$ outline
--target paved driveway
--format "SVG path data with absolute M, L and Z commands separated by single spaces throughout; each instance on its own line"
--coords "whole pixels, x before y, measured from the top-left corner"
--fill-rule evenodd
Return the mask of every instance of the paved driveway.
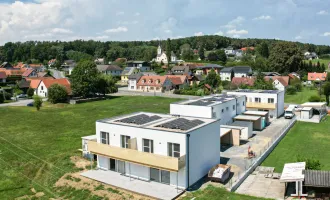
M 16 102 L 8 103 L 0 104 L 0 107 L 13 106 L 25 106 L 29 103 L 33 102 L 33 100 L 31 99 L 27 99 L 23 100 L 20 100 Z

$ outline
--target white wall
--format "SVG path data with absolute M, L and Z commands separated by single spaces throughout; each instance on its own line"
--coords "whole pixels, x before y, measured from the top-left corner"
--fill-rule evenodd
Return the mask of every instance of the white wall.
M 221 119 L 220 122 L 221 125 L 228 124 L 232 123 L 233 121 L 233 116 L 234 118 L 237 114 L 236 113 L 236 99 L 235 99 L 219 104 L 213 106 L 213 112 L 215 113 L 216 117 Z M 235 109 L 233 109 L 233 106 L 235 106 Z
M 195 117 L 208 118 L 212 118 L 212 107 L 204 106 L 187 105 L 177 104 L 170 104 L 170 114 L 173 115 L 188 116 Z
M 276 89 L 281 90 L 285 90 L 285 88 L 278 80 L 274 80 L 276 81 L 273 81 L 273 85 Z
M 113 146 L 121 147 L 121 139 L 120 135 L 126 135 L 137 139 L 137 145 L 138 151 L 142 151 L 142 139 L 148 139 L 153 140 L 154 146 L 154 154 L 168 156 L 168 142 L 180 144 L 180 155 L 186 155 L 186 135 L 178 133 L 149 129 L 111 124 L 104 123 L 100 122 L 96 122 L 96 128 L 97 142 L 100 142 L 100 131 L 109 132 L 110 145 Z M 149 178 L 150 174 L 149 167 L 131 164 L 131 172 L 133 176 L 143 179 Z M 186 183 L 185 168 L 182 168 L 179 172 L 179 186 L 185 189 Z M 171 184 L 176 186 L 176 178 L 172 180 L 172 177 L 176 177 L 176 172 L 171 172 Z M 102 159 L 98 164 L 99 167 L 105 166 Z M 126 167 L 128 167 L 128 163 L 125 163 Z M 127 169 L 125 173 L 128 173 Z
M 128 80 L 128 90 L 136 90 L 137 89 L 136 86 L 137 82 L 134 78 L 134 80 Z
M 234 77 L 246 77 L 249 75 L 246 73 L 234 73 Z
M 44 84 L 42 80 L 37 89 L 37 95 L 41 97 L 47 97 L 48 93 L 48 90 Z
M 220 72 L 220 77 L 222 81 L 231 81 L 231 74 L 233 73 L 228 73 Z
M 237 107 L 236 105 L 237 109 L 236 107 L 237 111 L 237 115 L 239 115 L 246 111 L 246 98 L 245 96 L 241 96 L 236 98 L 237 100 Z
M 221 162 L 220 161 L 220 123 L 221 122 L 217 121 L 199 129 L 197 129 L 190 133 L 189 146 L 189 184 L 191 185 L 193 184 L 207 174 L 210 169 Z
M 285 91 L 281 91 L 278 95 L 277 104 L 277 117 L 279 117 L 283 115 L 285 110 L 284 109 L 284 105 Z

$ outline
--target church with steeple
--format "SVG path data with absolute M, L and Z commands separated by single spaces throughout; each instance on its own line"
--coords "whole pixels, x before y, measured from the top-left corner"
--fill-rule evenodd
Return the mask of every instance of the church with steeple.
M 166 64 L 168 63 L 167 54 L 166 56 L 166 51 L 163 51 L 160 44 L 159 45 L 157 49 L 157 56 L 155 60 L 158 63 L 164 62 L 162 63 Z M 173 51 L 171 53 L 171 57 L 169 58 L 171 58 L 170 62 L 175 63 L 177 62 L 177 58 Z

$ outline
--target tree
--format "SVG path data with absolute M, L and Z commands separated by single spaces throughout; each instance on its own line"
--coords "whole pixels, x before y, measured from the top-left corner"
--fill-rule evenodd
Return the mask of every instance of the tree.
M 33 97 L 34 101 L 33 104 L 36 108 L 38 112 L 39 111 L 41 107 L 43 102 L 41 98 L 42 97 L 40 97 L 36 95 L 36 96 Z
M 218 55 L 214 52 L 210 52 L 207 57 L 208 60 L 211 61 L 218 61 L 219 59 Z
M 218 76 L 213 68 L 208 74 L 205 80 L 205 83 L 210 85 L 213 88 L 218 88 L 221 83 L 221 80 L 219 74 Z
M 84 61 L 79 63 L 78 63 L 76 67 L 73 70 L 71 76 L 71 86 L 73 94 L 73 95 L 86 97 L 90 95 L 91 94 L 95 95 L 99 81 L 99 72 L 97 69 L 96 64 L 92 61 Z
M 167 61 L 168 61 L 167 65 L 169 68 L 169 65 L 171 61 L 171 52 L 172 54 L 171 41 L 169 37 L 166 42 L 166 53 Z
M 204 47 L 205 46 L 201 45 L 198 51 L 199 57 L 202 61 L 203 60 L 205 59 L 205 52 Z
M 330 72 L 327 73 L 326 81 L 329 82 L 330 82 Z
M 32 98 L 34 94 L 34 89 L 33 88 L 29 88 L 27 91 L 27 96 L 30 98 Z
M 182 58 L 185 60 L 193 60 L 194 56 L 193 52 L 190 48 L 189 50 L 187 49 L 188 50 L 183 50 L 182 54 Z
M 63 86 L 58 84 L 54 84 L 50 86 L 48 90 L 48 101 L 52 103 L 53 104 L 59 103 L 63 103 L 67 102 L 67 97 L 68 93 L 66 88 Z
M 223 64 L 225 64 L 227 60 L 227 57 L 224 50 L 218 50 L 217 52 L 216 50 L 217 57 L 218 55 L 218 60 L 223 62 Z
M 297 162 L 306 162 L 306 169 L 311 170 L 321 170 L 321 166 L 322 166 L 319 160 L 312 158 L 307 158 L 300 155 L 297 155 L 297 159 L 296 157 Z
M 286 73 L 295 72 L 299 70 L 300 68 L 301 62 L 303 58 L 302 53 L 297 44 L 288 42 L 277 42 L 273 47 L 270 52 L 269 59 L 269 63 L 272 71 L 275 71 L 281 73 Z
M 327 105 L 329 105 L 329 101 L 330 91 L 330 82 L 326 82 L 323 89 L 324 94 L 326 98 Z
M 114 78 L 113 77 L 108 75 L 102 74 L 101 76 L 100 74 L 98 85 L 98 92 L 104 95 L 106 94 L 118 92 L 118 87 L 116 86 L 116 82 Z
M 258 54 L 265 58 L 268 58 L 269 56 L 269 50 L 268 46 L 266 42 L 262 42 L 261 44 L 257 46 L 257 50 Z
M 260 72 L 258 72 L 258 73 L 255 80 L 253 88 L 256 89 L 270 90 L 274 90 L 274 85 L 273 87 L 272 81 L 266 81 L 263 74 Z
M 0 104 L 4 103 L 5 100 L 4 95 L 4 91 L 2 91 L 4 90 L 0 91 Z
M 270 71 L 268 70 L 269 68 L 267 59 L 263 58 L 265 57 L 258 56 L 255 60 L 256 61 L 252 63 L 252 67 L 254 71 L 258 71 L 263 72 Z

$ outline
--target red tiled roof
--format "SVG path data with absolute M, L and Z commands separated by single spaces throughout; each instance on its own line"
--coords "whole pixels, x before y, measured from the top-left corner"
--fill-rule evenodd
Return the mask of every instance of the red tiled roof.
M 266 81 L 273 80 L 273 81 L 278 80 L 280 82 L 281 82 L 282 85 L 286 87 L 287 86 L 289 85 L 289 81 L 290 77 L 288 76 L 266 76 L 264 77 Z
M 30 64 L 28 65 L 32 68 L 36 68 L 41 67 L 44 65 L 40 64 Z
M 21 76 L 25 70 L 21 69 L 10 69 L 8 70 L 4 68 L 0 68 L 0 71 L 5 72 L 7 76 Z
M 247 51 L 247 49 L 254 50 L 254 47 L 244 47 L 240 49 L 243 51 Z
M 28 69 L 22 74 L 23 77 L 27 77 L 35 70 L 33 69 Z
M 4 72 L 0 72 L 0 79 L 6 79 L 7 77 L 6 73 Z
M 231 84 L 232 83 L 234 85 L 238 85 L 236 86 L 242 85 L 246 85 L 253 86 L 254 84 L 255 79 L 254 78 L 240 77 L 234 77 L 233 76 Z
M 142 76 L 139 80 L 137 84 L 137 86 L 156 86 L 161 87 L 163 85 L 167 78 L 167 76 L 163 76 L 155 75 L 153 76 Z
M 51 79 L 55 79 L 55 78 L 51 76 L 49 77 L 27 77 L 24 79 L 28 81 L 33 80 L 40 80 Z
M 171 81 L 174 85 L 180 85 L 184 84 L 187 78 L 187 76 L 185 75 L 167 75 L 167 76 Z
M 39 85 L 41 81 L 42 80 L 34 79 L 32 80 L 28 80 L 26 81 L 30 81 L 30 88 L 36 89 Z
M 315 73 L 308 73 L 308 79 L 309 81 L 313 81 L 318 80 L 325 81 L 327 76 L 327 73 L 317 73 L 313 72 Z
M 46 88 L 48 88 L 52 85 L 54 84 L 58 84 L 63 86 L 66 87 L 68 94 L 71 94 L 72 90 L 71 92 L 71 86 L 69 81 L 67 80 L 69 79 L 63 78 L 59 79 L 45 79 L 41 81 L 44 83 L 44 84 Z

